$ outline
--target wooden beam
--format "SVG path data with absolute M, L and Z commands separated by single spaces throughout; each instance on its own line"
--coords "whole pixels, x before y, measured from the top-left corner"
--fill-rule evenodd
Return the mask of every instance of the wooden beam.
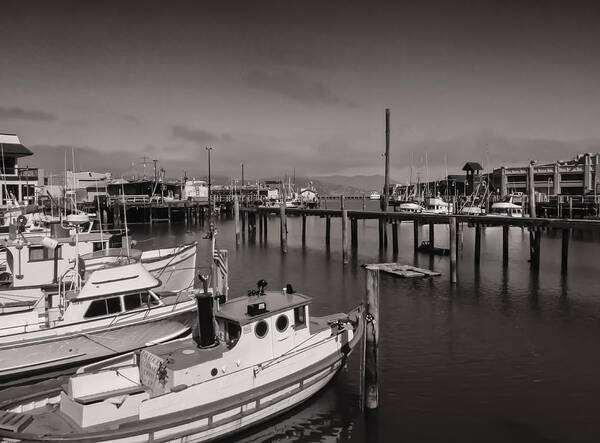
M 474 256 L 475 264 L 478 265 L 480 264 L 481 246 L 481 225 L 476 223 L 475 228 L 475 247 Z
M 326 225 L 325 242 L 326 246 L 330 247 L 330 237 L 331 225 L 331 221 L 329 216 L 326 216 Z
M 342 251 L 343 263 L 346 264 L 349 262 L 348 241 L 348 211 L 344 209 L 342 212 Z M 343 196 L 342 201 L 343 203 Z
M 398 252 L 398 222 L 394 221 L 392 223 L 392 240 L 393 254 L 397 254 Z
M 419 244 L 419 223 L 417 219 L 413 220 L 413 236 L 414 250 L 415 254 L 418 250 Z

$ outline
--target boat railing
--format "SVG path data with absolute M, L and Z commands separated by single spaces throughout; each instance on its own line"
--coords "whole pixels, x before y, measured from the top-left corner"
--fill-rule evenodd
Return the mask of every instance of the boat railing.
M 136 263 L 141 260 L 142 253 L 143 252 L 137 249 L 115 248 L 108 248 L 89 253 L 81 256 L 82 259 L 92 265 L 99 264 L 111 266 Z

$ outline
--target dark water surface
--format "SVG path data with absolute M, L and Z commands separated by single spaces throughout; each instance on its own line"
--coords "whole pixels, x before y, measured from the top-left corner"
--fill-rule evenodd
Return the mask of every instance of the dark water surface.
M 310 313 L 318 315 L 349 310 L 364 299 L 364 273 L 360 264 L 392 260 L 439 270 L 443 276 L 430 280 L 403 280 L 382 276 L 380 291 L 381 326 L 380 351 L 380 409 L 363 416 L 359 408 L 359 355 L 354 353 L 346 369 L 315 398 L 279 418 L 237 437 L 235 441 L 292 441 L 417 442 L 460 441 L 525 442 L 600 441 L 599 375 L 600 301 L 598 291 L 598 238 L 574 233 L 571 245 L 568 277 L 560 277 L 560 236 L 546 233 L 543 238 L 540 276 L 531 273 L 528 261 L 528 232 L 513 227 L 510 231 L 510 265 L 502 269 L 502 228 L 484 228 L 482 236 L 482 253 L 479 271 L 473 265 L 474 230 L 464 227 L 464 248 L 459 252 L 458 285 L 449 284 L 447 257 L 413 256 L 411 223 L 400 224 L 400 252 L 395 258 L 390 250 L 380 256 L 377 246 L 377 221 L 359 221 L 358 257 L 346 266 L 342 265 L 340 220 L 332 219 L 331 249 L 324 248 L 324 219 L 307 217 L 307 245 L 301 245 L 301 218 L 288 217 L 289 251 L 285 256 L 279 251 L 279 219 L 269 218 L 267 243 L 245 236 L 243 244 L 236 249 L 233 219 L 218 218 L 218 244 L 230 251 L 230 287 L 232 296 L 245 294 L 261 277 L 269 281 L 269 289 L 278 289 L 288 283 L 314 298 Z M 134 227 L 133 236 L 144 250 L 198 239 L 202 264 L 209 265 L 210 243 L 201 239 L 200 225 L 188 227 L 183 224 Z M 436 245 L 448 247 L 448 227 L 436 226 Z M 347 202 L 347 208 L 360 207 L 361 202 Z M 421 229 L 421 238 L 427 239 L 427 226 Z

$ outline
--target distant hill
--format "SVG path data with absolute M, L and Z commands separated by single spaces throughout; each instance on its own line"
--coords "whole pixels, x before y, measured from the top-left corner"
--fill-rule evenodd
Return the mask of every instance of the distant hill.
M 384 177 L 383 175 L 357 175 L 353 176 L 335 175 L 328 176 L 321 176 L 313 178 L 313 182 L 317 180 L 321 182 L 344 187 L 353 188 L 361 192 L 369 192 L 375 190 L 379 192 L 383 189 Z M 390 183 L 397 183 L 397 180 L 390 179 Z

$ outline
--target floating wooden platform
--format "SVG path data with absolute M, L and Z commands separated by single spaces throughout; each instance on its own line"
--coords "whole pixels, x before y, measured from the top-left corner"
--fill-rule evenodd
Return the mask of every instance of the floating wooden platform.
M 415 267 L 410 265 L 403 265 L 399 263 L 380 263 L 376 264 L 367 264 L 362 266 L 369 269 L 378 269 L 383 272 L 402 278 L 428 278 L 442 275 L 441 273 L 422 268 Z

